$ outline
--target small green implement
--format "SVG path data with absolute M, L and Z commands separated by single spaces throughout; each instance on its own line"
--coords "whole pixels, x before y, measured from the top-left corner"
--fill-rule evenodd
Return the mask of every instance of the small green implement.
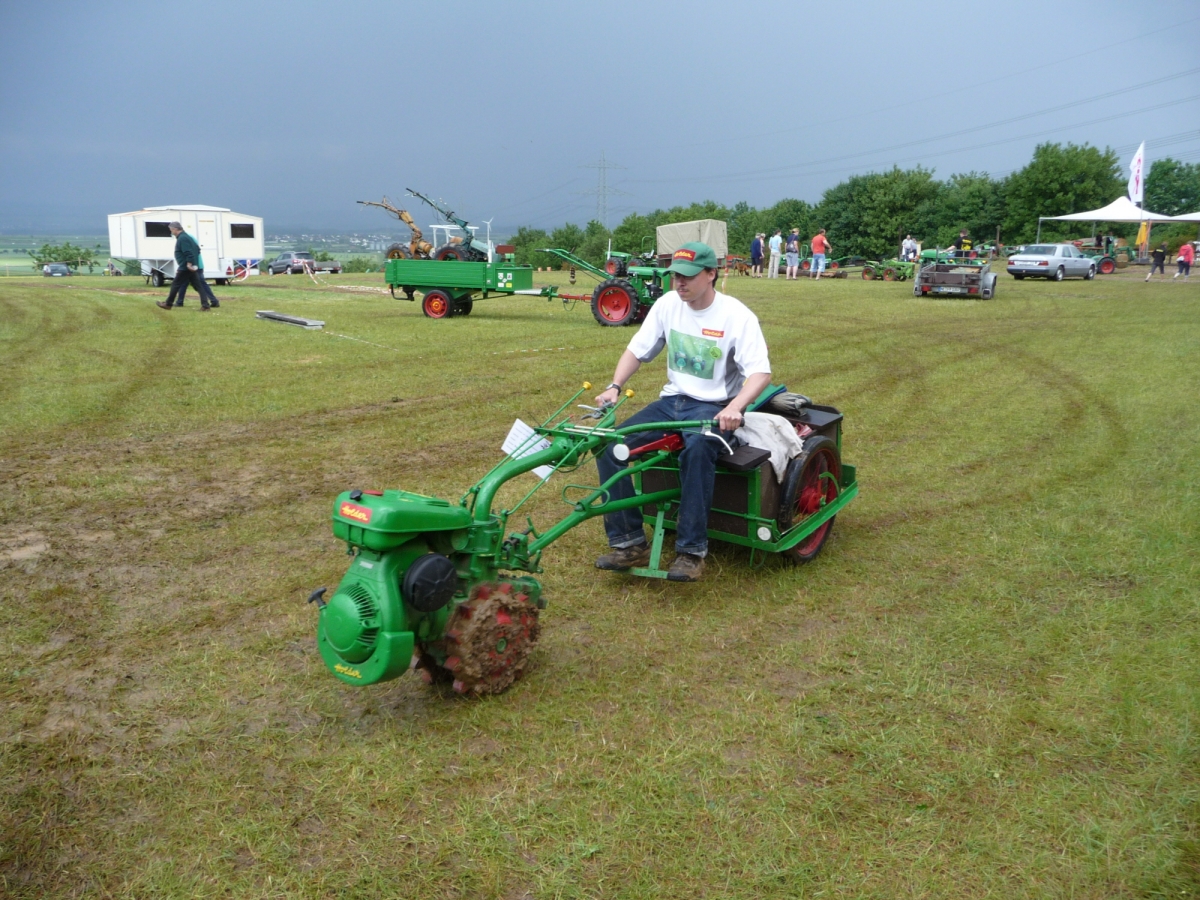
M 395 678 L 412 666 L 429 682 L 450 683 L 458 693 L 487 694 L 505 690 L 523 671 L 540 631 L 539 612 L 546 605 L 541 584 L 535 579 L 544 549 L 577 525 L 603 514 L 641 506 L 654 530 L 649 566 L 631 570 L 632 575 L 665 578 L 661 560 L 665 532 L 674 528 L 681 495 L 679 471 L 680 432 L 695 432 L 720 440 L 713 421 L 664 422 L 616 427 L 616 411 L 634 394 L 628 390 L 616 405 L 592 409 L 577 419 L 567 411 L 592 385 L 586 384 L 455 503 L 402 490 L 350 490 L 337 496 L 332 511 L 334 535 L 345 542 L 353 561 L 331 598 L 322 587 L 308 597 L 319 609 L 316 641 L 325 665 L 343 682 L 362 686 Z M 777 404 L 782 388 L 768 388 L 752 406 L 785 416 L 802 440 L 802 452 L 788 462 L 784 478 L 777 478 L 767 451 L 744 446 L 719 458 L 708 530 L 710 538 L 751 548 L 751 564 L 775 553 L 801 563 L 815 558 L 827 540 L 837 513 L 858 494 L 855 467 L 841 463 L 841 412 L 783 393 L 789 403 Z M 610 446 L 628 466 L 601 485 L 565 484 L 560 495 L 569 512 L 539 533 L 530 518 L 515 526 L 517 512 L 554 474 L 575 471 Z M 501 486 L 536 468 L 545 476 L 509 509 L 493 508 Z M 622 478 L 632 479 L 633 497 L 613 499 L 609 490 Z M 626 439 L 643 432 L 665 433 L 664 437 L 630 448 Z
M 863 266 L 861 276 L 865 280 L 873 280 L 880 278 L 885 281 L 903 281 L 912 278 L 915 270 L 915 263 L 894 258 L 876 263 L 870 263 Z
M 655 260 L 623 253 L 610 253 L 604 269 L 600 268 L 561 248 L 548 248 L 541 251 L 562 259 L 575 268 L 589 273 L 600 281 L 591 297 L 591 306 L 594 318 L 601 325 L 613 327 L 636 324 L 643 321 L 651 305 L 670 288 L 670 273 Z

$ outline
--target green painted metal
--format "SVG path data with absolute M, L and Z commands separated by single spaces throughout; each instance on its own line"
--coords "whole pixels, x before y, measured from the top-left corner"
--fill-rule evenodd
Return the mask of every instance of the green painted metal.
M 323 661 L 338 678 L 350 684 L 369 684 L 399 676 L 407 667 L 415 646 L 439 641 L 456 606 L 467 601 L 476 586 L 504 579 L 516 585 L 541 607 L 541 586 L 533 577 L 512 575 L 517 572 L 540 573 L 542 552 L 549 544 L 586 520 L 628 508 L 654 506 L 651 564 L 632 571 L 643 577 L 666 578 L 661 562 L 665 532 L 675 527 L 673 515 L 681 495 L 679 486 L 644 490 L 643 476 L 650 471 L 678 472 L 678 454 L 664 449 L 638 456 L 606 482 L 595 486 L 566 486 L 562 497 L 571 510 L 540 534 L 527 518 L 525 528 L 512 532 L 508 526 L 517 508 L 546 482 L 541 481 L 513 509 L 493 509 L 498 490 L 508 482 L 544 464 L 556 469 L 584 464 L 610 446 L 641 432 L 701 431 L 715 427 L 714 421 L 657 422 L 616 428 L 616 415 L 631 393 L 590 420 L 575 421 L 563 412 L 592 387 L 588 383 L 534 431 L 551 445 L 523 457 L 505 457 L 468 490 L 457 504 L 405 491 L 344 492 L 336 499 L 332 516 L 335 535 L 346 542 L 355 559 L 331 599 L 320 606 L 318 642 Z M 796 546 L 851 502 L 858 492 L 855 466 L 842 464 L 839 496 L 781 534 L 773 510 L 762 509 L 764 467 L 726 475 L 745 479 L 747 494 L 746 512 L 714 508 L 713 512 L 746 520 L 746 535 L 708 528 L 709 537 L 767 552 L 781 552 Z M 433 612 L 418 611 L 404 596 L 404 576 L 419 558 L 436 553 L 451 561 L 459 586 L 448 603 Z M 622 478 L 632 479 L 634 496 L 613 500 L 610 489 Z M 769 386 L 756 401 L 755 407 L 781 389 Z M 768 528 L 770 539 L 758 538 L 759 528 Z M 572 489 L 584 492 L 573 500 L 567 496 Z M 469 264 L 438 262 L 442 267 Z M 836 436 L 840 449 L 840 424 Z
M 426 288 L 461 289 L 483 292 L 485 297 L 491 292 L 509 294 L 519 290 L 530 290 L 533 286 L 533 268 L 528 266 L 520 266 L 507 262 L 469 262 L 450 260 L 392 259 L 385 266 L 385 282 L 392 288 L 413 288 L 419 291 Z

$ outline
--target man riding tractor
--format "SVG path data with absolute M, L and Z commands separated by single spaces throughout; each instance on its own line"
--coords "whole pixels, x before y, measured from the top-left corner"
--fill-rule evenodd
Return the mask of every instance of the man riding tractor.
M 642 326 L 620 358 L 611 383 L 596 399 L 601 406 L 616 403 L 622 389 L 643 363 L 652 360 L 666 347 L 668 381 L 658 398 L 623 424 L 716 419 L 722 441 L 701 433 L 682 433 L 684 447 L 679 456 L 681 495 L 676 532 L 676 557 L 668 571 L 670 581 L 697 581 L 701 576 L 707 551 L 707 524 L 712 501 L 717 457 L 740 443 L 733 433 L 742 424 L 744 411 L 770 383 L 768 349 L 756 316 L 738 300 L 716 291 L 717 257 L 711 246 L 693 241 L 675 251 L 670 267 L 673 289 L 654 302 Z M 648 565 L 651 551 L 644 532 L 641 509 L 633 508 L 605 515 L 605 527 L 611 551 L 595 561 L 596 568 L 619 571 Z M 614 456 L 612 444 L 596 459 L 602 484 L 626 465 Z M 634 496 L 631 479 L 622 477 L 609 490 L 612 500 Z M 628 441 L 630 449 L 661 439 L 665 432 L 643 432 Z

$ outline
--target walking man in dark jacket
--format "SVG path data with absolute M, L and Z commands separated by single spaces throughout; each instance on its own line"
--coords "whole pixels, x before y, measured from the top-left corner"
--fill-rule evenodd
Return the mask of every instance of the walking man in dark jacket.
M 176 240 L 174 253 L 176 264 L 176 273 L 166 302 L 155 302 L 161 309 L 170 309 L 172 304 L 182 307 L 189 281 L 200 296 L 201 311 L 208 311 L 210 307 L 219 307 L 219 302 L 203 278 L 203 272 L 199 245 L 194 238 L 183 230 L 181 225 L 178 221 L 169 223 L 169 229 Z

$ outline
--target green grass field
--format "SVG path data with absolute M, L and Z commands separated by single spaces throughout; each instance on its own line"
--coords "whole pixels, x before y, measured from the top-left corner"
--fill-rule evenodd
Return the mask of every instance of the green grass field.
M 1200 771 L 1198 767 L 1200 460 L 1200 282 L 1148 284 L 1124 274 L 1085 283 L 1001 282 L 994 301 L 915 300 L 906 282 L 729 280 L 728 288 L 761 316 L 778 380 L 846 413 L 844 459 L 858 466 L 861 491 L 812 565 L 750 568 L 747 550 L 714 545 L 706 581 L 684 586 L 595 571 L 604 536 L 599 521 L 571 532 L 545 554 L 543 636 L 526 678 L 500 697 L 467 701 L 407 677 L 370 688 L 347 687 L 327 673 L 316 652 L 310 589 L 337 584 L 348 558 L 329 530 L 330 502 L 340 489 L 395 486 L 454 499 L 495 461 L 511 420 L 540 421 L 585 380 L 604 385 L 631 331 L 598 327 L 587 309 L 527 298 L 481 300 L 469 319 L 426 320 L 416 305 L 338 286 L 379 284 L 378 276 L 262 278 L 218 291 L 220 311 L 159 311 L 139 279 L 0 279 L 0 747 L 0 894 L 9 897 L 713 898 L 906 897 L 1192 897 L 1200 895 Z M 254 319 L 259 308 L 325 319 L 319 333 Z M 664 377 L 661 359 L 636 376 L 637 404 L 653 398 Z M 533 504 L 539 525 L 566 512 L 553 488 Z

